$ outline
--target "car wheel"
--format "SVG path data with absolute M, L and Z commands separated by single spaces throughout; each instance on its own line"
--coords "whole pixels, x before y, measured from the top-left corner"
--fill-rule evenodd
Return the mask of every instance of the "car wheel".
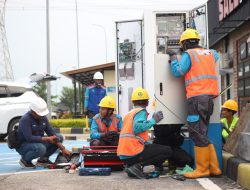
M 18 129 L 19 123 L 20 118 L 16 118 L 16 119 L 11 120 L 10 124 L 9 122 L 8 133 L 14 130 L 16 126 Z

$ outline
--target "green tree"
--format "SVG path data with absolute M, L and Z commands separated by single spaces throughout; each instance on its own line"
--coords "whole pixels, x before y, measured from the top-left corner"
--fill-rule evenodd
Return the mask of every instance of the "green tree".
M 46 82 L 41 82 L 37 83 L 34 87 L 33 85 L 33 90 L 42 98 L 46 101 L 47 99 L 47 93 L 46 86 Z
M 34 91 L 35 92 L 42 98 L 46 101 L 47 101 L 47 89 L 46 82 L 42 81 L 43 82 L 38 82 L 37 84 L 32 87 L 32 88 Z M 56 104 L 55 101 L 52 101 L 58 96 L 51 96 L 51 101 L 52 105 L 55 105 Z
M 74 89 L 69 87 L 63 87 L 63 90 L 62 88 L 60 99 L 61 103 L 62 103 L 69 107 L 71 112 L 73 112 L 74 106 Z

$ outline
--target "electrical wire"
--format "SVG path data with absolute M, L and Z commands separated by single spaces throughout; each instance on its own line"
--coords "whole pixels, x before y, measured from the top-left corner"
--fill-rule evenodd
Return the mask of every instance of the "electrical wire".
M 188 127 L 188 125 L 189 124 L 185 121 L 173 111 L 169 108 L 161 101 L 159 100 L 155 94 L 154 95 L 155 100 L 156 100 L 165 108 L 170 112 L 182 122 L 183 122 L 184 125 L 181 127 L 187 127 L 189 128 L 188 129 L 193 131 L 194 132 L 199 136 L 201 137 L 200 141 L 204 141 L 205 144 L 206 142 L 207 141 L 215 146 L 219 147 L 220 146 L 216 143 L 210 140 L 207 136 L 202 134 L 198 131 L 195 129 L 191 127 Z M 232 87 L 233 83 L 231 83 L 231 84 L 222 90 L 218 95 L 213 97 L 212 99 L 214 99 L 223 94 Z

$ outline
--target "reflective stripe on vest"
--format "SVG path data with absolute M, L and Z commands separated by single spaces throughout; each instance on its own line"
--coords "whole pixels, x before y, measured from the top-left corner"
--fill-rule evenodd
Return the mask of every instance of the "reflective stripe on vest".
M 198 80 L 205 79 L 212 79 L 217 80 L 217 77 L 213 75 L 200 75 L 196 77 L 194 77 L 186 81 L 185 82 L 185 86 L 188 86 L 189 84 Z
M 232 132 L 236 126 L 239 118 L 237 117 L 233 117 L 233 121 L 232 121 L 230 126 L 228 126 L 227 119 L 225 118 L 221 119 L 221 121 L 230 132 Z M 229 135 L 228 132 L 224 129 L 222 131 L 222 135 L 225 140 Z
M 121 133 L 120 138 L 128 137 L 132 137 L 137 139 L 143 143 L 147 142 L 145 141 L 146 140 L 141 137 L 134 134 L 128 133 L 124 134 L 122 134 Z
M 194 48 L 196 49 L 191 49 L 186 51 L 189 55 L 191 59 L 191 63 L 192 65 L 189 71 L 185 74 L 185 78 L 186 94 L 187 98 L 200 95 L 218 95 L 219 91 L 217 77 L 216 69 L 216 65 L 214 57 L 212 50 L 210 50 L 199 48 Z
M 139 134 L 134 134 L 133 128 L 134 116 L 143 109 L 141 108 L 136 108 L 132 110 L 124 117 L 123 121 L 123 125 L 121 130 L 120 135 L 117 151 L 117 155 L 120 156 L 120 155 L 127 156 L 133 156 L 138 154 L 144 150 L 144 144 L 147 140 L 148 142 L 148 131 L 143 132 Z

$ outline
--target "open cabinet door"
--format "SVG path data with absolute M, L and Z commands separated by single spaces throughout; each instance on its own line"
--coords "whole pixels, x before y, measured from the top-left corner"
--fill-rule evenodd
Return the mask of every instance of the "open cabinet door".
M 208 29 L 207 12 L 207 4 L 202 5 L 190 11 L 189 18 L 189 27 L 196 29 L 200 34 L 201 39 L 200 41 L 200 45 L 205 48 L 209 48 L 208 43 Z
M 117 39 L 116 43 L 117 47 L 117 61 L 116 65 L 117 75 L 118 97 L 117 104 L 118 102 L 117 108 L 118 112 L 121 116 L 125 116 L 133 107 L 131 100 L 131 96 L 134 89 L 138 87 L 143 87 L 143 65 L 142 46 L 143 48 L 142 41 L 142 20 L 133 20 L 131 21 L 126 21 L 116 22 Z

